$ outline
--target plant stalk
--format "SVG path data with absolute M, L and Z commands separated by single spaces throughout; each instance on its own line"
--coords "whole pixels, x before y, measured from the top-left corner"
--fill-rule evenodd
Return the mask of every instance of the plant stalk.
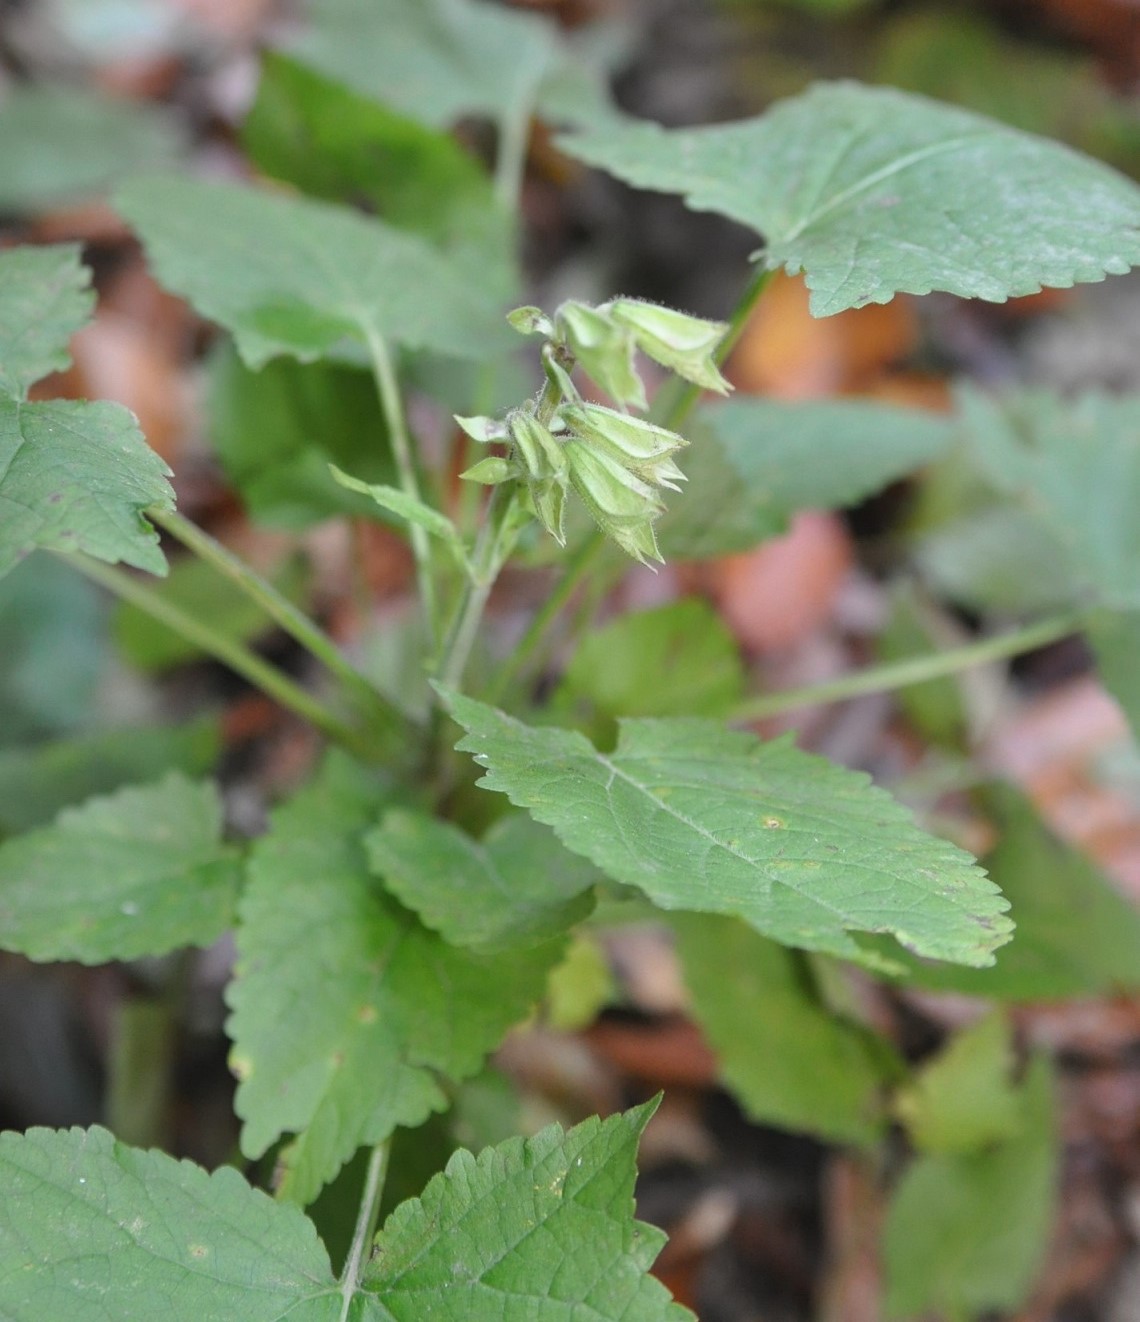
M 306 690 L 242 644 L 219 633 L 209 625 L 191 616 L 124 571 L 86 556 L 65 554 L 62 559 L 94 582 L 140 609 L 237 673 L 283 706 L 311 724 L 331 739 L 357 755 L 370 760 L 374 751 L 363 734 L 349 725 Z
M 234 584 L 265 611 L 270 618 L 330 671 L 340 682 L 356 707 L 373 720 L 377 729 L 400 729 L 406 720 L 344 657 L 331 638 L 266 580 L 214 538 L 178 513 L 151 507 L 147 516 Z
M 356 1223 L 350 1248 L 340 1280 L 340 1290 L 342 1301 L 338 1322 L 347 1322 L 352 1303 L 359 1288 L 364 1269 L 367 1264 L 368 1250 L 374 1236 L 387 1173 L 390 1151 L 390 1139 L 373 1148 L 367 1169 Z
M 387 425 L 400 486 L 404 493 L 416 501 L 422 503 L 415 461 L 396 376 L 385 342 L 379 335 L 369 331 L 367 341 L 381 406 Z M 434 653 L 438 640 L 438 614 L 431 542 L 428 532 L 417 523 L 409 523 L 409 530 L 416 566 L 417 582 L 430 651 Z
M 863 695 L 891 691 L 950 675 L 974 665 L 1010 658 L 1058 640 L 1080 629 L 1085 611 L 1071 611 L 1010 632 L 983 639 L 949 651 L 924 655 L 862 670 L 825 683 L 748 698 L 736 706 L 728 718 L 734 722 L 746 722 L 821 703 L 836 702 Z

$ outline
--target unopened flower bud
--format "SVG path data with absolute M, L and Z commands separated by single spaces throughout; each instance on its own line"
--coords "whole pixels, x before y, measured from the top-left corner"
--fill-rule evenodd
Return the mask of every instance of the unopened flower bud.
M 537 517 L 546 529 L 560 545 L 565 546 L 564 517 L 566 494 L 565 479 L 551 478 L 529 483 L 528 489 Z
M 460 479 L 487 485 L 498 485 L 520 475 L 516 465 L 507 459 L 495 456 L 490 456 L 481 460 L 460 474 Z
M 717 367 L 713 354 L 729 329 L 725 323 L 713 322 L 640 300 L 617 298 L 598 311 L 608 313 L 614 322 L 629 330 L 639 347 L 646 355 L 695 384 L 722 394 L 730 393 L 731 387 Z
M 653 522 L 664 510 L 653 487 L 612 456 L 583 441 L 568 441 L 564 447 L 569 463 L 570 480 L 600 529 L 631 555 L 643 562 L 650 558 L 661 559 L 653 531 Z
M 525 409 L 521 409 L 510 415 L 508 422 L 511 438 L 515 445 L 519 459 L 529 478 L 539 480 L 551 477 L 564 477 L 567 469 L 567 461 L 562 445 L 544 425 L 531 413 Z
M 468 436 L 480 443 L 500 442 L 508 439 L 508 432 L 506 424 L 500 420 L 484 416 L 465 417 L 453 414 L 455 421 Z
M 561 305 L 555 315 L 555 329 L 572 351 L 588 376 L 616 402 L 644 409 L 647 405 L 644 387 L 636 371 L 634 359 L 634 339 L 631 332 L 597 309 L 581 303 L 570 301 Z
M 554 336 L 554 327 L 552 321 L 540 308 L 532 306 L 524 306 L 512 310 L 506 317 L 509 324 L 519 333 L 523 335 L 540 334 L 548 338 Z
M 619 458 L 621 462 L 629 464 L 655 460 L 687 445 L 686 441 L 676 433 L 637 417 L 594 404 L 566 405 L 559 411 L 567 426 L 578 435 Z

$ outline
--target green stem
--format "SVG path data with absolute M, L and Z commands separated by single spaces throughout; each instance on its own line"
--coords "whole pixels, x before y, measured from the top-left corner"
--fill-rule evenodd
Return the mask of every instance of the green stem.
M 226 665 L 283 706 L 322 731 L 326 736 L 360 756 L 370 757 L 373 751 L 362 734 L 347 724 L 306 690 L 240 643 L 219 633 L 209 625 L 191 616 L 124 571 L 85 556 L 67 554 L 63 559 L 93 581 L 167 626 L 193 645 Z
M 422 503 L 417 472 L 395 372 L 384 340 L 376 333 L 368 332 L 367 341 L 382 408 L 389 434 L 401 489 L 415 501 Z M 421 525 L 413 523 L 408 526 L 415 560 L 418 587 L 430 651 L 434 653 L 437 642 L 438 618 L 430 536 Z
M 499 126 L 499 139 L 495 162 L 494 181 L 494 190 L 497 200 L 510 215 L 517 212 L 526 164 L 530 133 L 531 115 L 529 98 L 526 106 L 503 118 Z
M 555 620 L 576 592 L 582 581 L 606 547 L 605 538 L 599 535 L 591 535 L 581 543 L 567 564 L 562 576 L 532 619 L 523 637 L 513 652 L 500 669 L 485 698 L 487 702 L 494 704 L 500 700 L 508 687 L 527 666 Z
M 359 1287 L 367 1263 L 369 1247 L 375 1234 L 386 1177 L 390 1152 L 390 1139 L 373 1148 L 366 1173 L 358 1215 L 350 1248 L 340 1280 L 342 1303 L 337 1322 L 346 1322 Z
M 314 623 L 275 588 L 214 538 L 178 513 L 151 507 L 147 512 L 149 517 L 235 585 L 266 612 L 268 616 L 330 671 L 343 685 L 356 707 L 373 718 L 377 728 L 399 729 L 405 725 L 404 719 L 343 656 L 333 641 Z
M 1085 612 L 1072 611 L 1008 633 L 984 639 L 949 651 L 915 657 L 866 669 L 826 683 L 746 699 L 733 710 L 729 719 L 735 722 L 749 721 L 820 703 L 833 702 L 867 694 L 890 691 L 949 675 L 974 665 L 1013 657 L 1055 641 L 1080 629 Z
M 472 557 L 472 576 L 467 584 L 451 631 L 443 651 L 439 672 L 442 685 L 451 688 L 458 687 L 470 655 L 486 605 L 498 574 L 513 547 L 517 530 L 514 525 L 514 506 L 519 494 L 513 485 L 503 484 L 495 488 Z

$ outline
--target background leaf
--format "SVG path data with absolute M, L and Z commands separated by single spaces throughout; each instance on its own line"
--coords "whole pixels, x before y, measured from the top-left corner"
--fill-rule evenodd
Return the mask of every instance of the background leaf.
M 590 912 L 593 900 L 586 893 L 599 878 L 593 866 L 562 848 L 549 831 L 523 814 L 512 814 L 493 824 L 482 841 L 475 841 L 451 824 L 431 816 L 396 808 L 386 812 L 380 825 L 366 834 L 365 843 L 371 864 L 389 891 L 450 943 L 462 946 L 484 947 L 538 944 L 559 935 Z
M 6 1194 L 0 1205 L 0 1312 L 9 1319 L 68 1318 L 83 1322 L 112 1317 L 118 1322 L 152 1322 L 158 1300 L 168 1322 L 276 1322 L 287 1315 L 294 1322 L 336 1322 L 341 1300 L 326 1253 L 311 1224 L 297 1209 L 277 1203 L 248 1185 L 234 1168 L 223 1167 L 212 1175 L 189 1162 L 124 1146 L 103 1128 L 0 1134 L 0 1171 Z
M 873 302 L 886 302 L 897 292 L 924 294 L 936 290 L 995 301 L 1124 272 L 1140 260 L 1140 188 L 1107 167 L 1056 144 L 1009 128 L 975 114 L 890 89 L 834 82 L 777 103 L 756 120 L 669 132 L 652 123 L 631 123 L 559 139 L 563 150 L 640 188 L 681 193 L 693 209 L 716 211 L 755 229 L 765 238 L 765 261 L 806 275 L 814 315 L 823 316 Z
M 486 769 L 480 785 L 506 794 L 618 882 L 638 887 L 662 908 L 734 914 L 781 943 L 864 959 L 866 949 L 850 933 L 892 932 L 907 946 L 930 957 L 981 965 L 992 961 L 992 951 L 1009 937 L 1005 900 L 963 852 L 916 829 L 908 812 L 864 777 L 802 752 L 785 739 L 769 743 L 698 720 L 622 721 L 616 751 L 602 755 L 578 732 L 530 727 L 476 701 L 449 693 L 447 706 L 468 734 L 458 745 Z
M 70 362 L 69 342 L 72 335 L 91 319 L 96 301 L 90 286 L 90 272 L 81 263 L 78 245 L 69 244 L 40 247 L 21 246 L 0 253 L 0 393 L 14 400 L 25 400 L 30 386 L 49 373 L 64 369 Z
M 1015 1061 L 1010 1022 L 1005 1014 L 996 1010 L 952 1037 L 934 1059 L 926 1062 L 912 1084 L 901 1091 L 895 1100 L 895 1114 L 905 1124 L 912 1142 L 921 1151 L 929 1153 L 967 1153 L 1015 1136 L 1023 1125 L 1021 1097 L 1011 1082 Z
M 459 119 L 474 114 L 507 121 L 527 112 L 553 52 L 553 28 L 538 17 L 468 0 L 422 0 L 413 6 L 398 0 L 315 0 L 309 7 L 309 26 L 288 49 L 297 58 L 364 95 L 435 128 L 449 128 Z
M 587 1120 L 566 1133 L 554 1124 L 527 1141 L 517 1137 L 475 1156 L 460 1150 L 418 1199 L 402 1204 L 385 1223 L 364 1279 L 365 1290 L 375 1295 L 388 1317 L 438 1317 L 443 1322 L 503 1322 L 505 1297 L 519 1317 L 544 1322 L 568 1322 L 586 1316 L 602 1322 L 683 1322 L 693 1315 L 670 1299 L 666 1288 L 648 1272 L 665 1239 L 661 1231 L 632 1219 L 636 1144 L 657 1103 L 652 1102 L 621 1115 Z
M 153 105 L 140 104 L 73 87 L 27 86 L 9 90 L 0 108 L 0 212 L 36 212 L 92 199 L 131 174 L 174 164 L 182 153 L 182 136 L 173 121 Z
M 887 1078 L 901 1068 L 886 1045 L 864 1029 L 829 1012 L 809 982 L 807 969 L 795 954 L 766 939 L 735 919 L 685 913 L 672 918 L 686 983 L 693 997 L 692 1011 L 719 1060 L 721 1077 L 753 1120 L 841 1142 L 867 1144 L 881 1136 L 886 1126 L 882 1092 Z
M 176 176 L 148 176 L 134 179 L 116 193 L 116 204 L 141 235 L 158 278 L 233 333 L 244 360 L 254 368 L 283 353 L 308 362 L 340 350 L 345 340 L 364 344 L 370 336 L 455 356 L 480 358 L 512 340 L 494 300 L 469 282 L 447 257 L 416 236 L 339 206 L 244 186 L 206 183 Z
M 230 925 L 241 874 L 234 852 L 222 842 L 222 808 L 213 783 L 192 783 L 175 771 L 156 784 L 124 789 L 62 812 L 54 823 L 0 844 L 0 945 L 38 960 L 74 959 L 89 963 L 161 953 L 183 946 L 209 944 Z
M 1140 669 L 1137 665 L 1137 658 L 1140 654 L 1140 611 L 1113 611 L 1102 609 L 1092 613 L 1086 624 L 1086 634 L 1095 656 L 1098 671 L 1108 691 L 1124 711 L 1134 735 L 1140 739 Z
M 1023 1123 L 1020 1133 L 1005 1142 L 970 1155 L 924 1156 L 905 1173 L 892 1201 L 885 1230 L 884 1249 L 888 1283 L 886 1316 L 897 1319 L 936 1312 L 952 1316 L 972 1316 L 992 1309 L 1013 1310 L 1024 1301 L 1045 1250 L 1052 1217 L 1057 1164 L 1052 1080 L 1047 1058 L 1036 1057 L 1021 1091 Z
M 1016 926 L 1012 941 L 999 952 L 993 968 L 969 969 L 923 963 L 906 954 L 900 956 L 907 969 L 907 980 L 930 989 L 1015 1001 L 1103 995 L 1140 986 L 1140 915 L 1111 884 L 1092 860 L 1049 832 L 1030 803 L 1009 786 L 997 786 L 985 796 L 1001 830 L 998 846 L 983 860 L 989 872 L 1008 900 Z
M 286 1131 L 301 1133 L 288 1154 L 281 1192 L 298 1203 L 310 1200 L 359 1146 L 380 1142 L 398 1125 L 414 1126 L 447 1103 L 440 1079 L 471 1076 L 510 1026 L 541 996 L 547 970 L 561 956 L 560 942 L 487 957 L 448 945 L 391 897 L 370 870 L 360 837 L 392 800 L 347 758 L 331 757 L 319 777 L 275 813 L 270 832 L 254 846 L 240 912 L 238 975 L 227 991 L 233 1067 L 241 1080 L 235 1106 L 243 1121 L 242 1150 L 256 1158 Z

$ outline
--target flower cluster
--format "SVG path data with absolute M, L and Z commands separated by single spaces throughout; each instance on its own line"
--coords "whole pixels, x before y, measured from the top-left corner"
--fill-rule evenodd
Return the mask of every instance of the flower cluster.
M 598 307 L 572 301 L 562 304 L 551 318 L 532 306 L 518 309 L 508 318 L 519 333 L 544 335 L 543 363 L 548 383 L 539 398 L 511 412 L 503 422 L 484 417 L 456 419 L 477 442 L 504 442 L 508 455 L 486 458 L 462 474 L 465 479 L 493 485 L 511 480 L 524 483 L 536 518 L 563 545 L 566 494 L 572 487 L 602 531 L 639 561 L 661 560 L 653 523 L 664 512 L 663 491 L 679 491 L 684 477 L 673 456 L 688 443 L 678 434 L 626 411 L 647 408 L 645 390 L 634 360 L 638 350 L 697 386 L 727 394 L 729 387 L 716 366 L 714 355 L 727 327 L 634 299 L 617 299 Z M 576 365 L 619 407 L 612 408 L 583 400 L 571 376 Z

